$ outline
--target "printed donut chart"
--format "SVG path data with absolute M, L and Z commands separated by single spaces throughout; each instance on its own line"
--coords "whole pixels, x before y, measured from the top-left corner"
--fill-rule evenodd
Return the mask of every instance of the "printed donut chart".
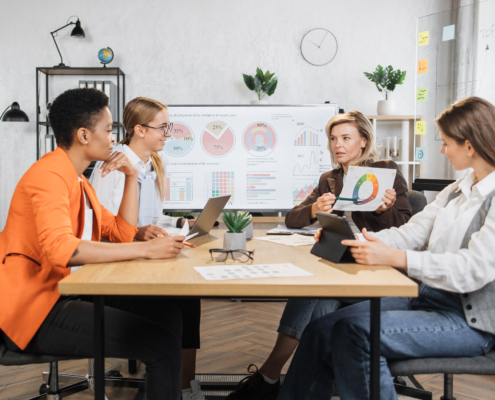
M 378 193 L 379 187 L 379 183 L 377 177 L 371 173 L 367 173 L 362 176 L 355 185 L 352 197 L 354 200 L 354 204 L 360 205 L 365 204 L 375 199 Z
M 264 122 L 255 122 L 246 128 L 243 134 L 242 142 L 246 151 L 253 156 L 260 157 L 268 155 L 275 149 L 277 142 L 277 137 L 276 132 L 272 126 Z

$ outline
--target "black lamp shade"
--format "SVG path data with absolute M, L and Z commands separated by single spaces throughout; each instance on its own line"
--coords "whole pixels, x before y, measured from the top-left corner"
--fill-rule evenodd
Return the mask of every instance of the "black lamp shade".
M 85 37 L 85 33 L 83 29 L 82 30 L 80 22 L 81 21 L 77 20 L 76 25 L 72 31 L 70 36 L 77 39 L 84 39 Z
M 10 110 L 6 111 L 2 119 L 2 121 L 9 122 L 7 121 L 14 122 L 29 122 L 29 119 L 25 112 L 23 112 L 20 108 L 19 104 L 15 101 L 12 105 Z

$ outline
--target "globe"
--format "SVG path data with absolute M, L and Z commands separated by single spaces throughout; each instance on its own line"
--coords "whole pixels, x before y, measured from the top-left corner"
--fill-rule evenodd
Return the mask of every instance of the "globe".
M 107 64 L 113 61 L 114 55 L 113 51 L 111 48 L 107 47 L 107 48 L 99 50 L 98 55 L 98 57 L 102 64 Z

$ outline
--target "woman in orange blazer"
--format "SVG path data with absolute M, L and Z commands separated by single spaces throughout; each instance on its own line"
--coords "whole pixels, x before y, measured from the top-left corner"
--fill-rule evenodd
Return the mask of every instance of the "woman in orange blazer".
M 93 307 L 90 299 L 71 296 L 59 296 L 57 286 L 59 281 L 83 264 L 126 260 L 138 258 L 173 258 L 181 251 L 183 237 L 166 236 L 145 242 L 130 243 L 135 235 L 138 214 L 137 181 L 138 171 L 123 153 L 113 153 L 112 117 L 108 108 L 108 97 L 95 89 L 73 89 L 62 94 L 53 103 L 49 116 L 58 145 L 56 150 L 45 155 L 24 174 L 14 192 L 5 228 L 0 235 L 0 332 L 10 351 L 24 351 L 35 353 L 92 356 L 93 342 Z M 142 360 L 147 366 L 147 399 L 165 398 L 180 399 L 181 342 L 181 316 L 177 307 L 166 299 L 122 299 L 116 298 L 105 303 L 106 356 Z M 101 167 L 103 175 L 117 169 L 126 175 L 124 197 L 116 217 L 99 204 L 95 192 L 82 174 L 92 161 L 107 160 Z M 123 244 L 100 243 L 101 237 Z

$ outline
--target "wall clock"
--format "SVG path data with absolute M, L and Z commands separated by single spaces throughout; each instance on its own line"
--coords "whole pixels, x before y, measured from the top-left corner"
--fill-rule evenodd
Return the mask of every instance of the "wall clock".
M 303 58 L 309 63 L 316 66 L 322 66 L 331 62 L 337 54 L 338 44 L 334 35 L 328 30 L 321 28 L 316 28 L 305 34 L 301 42 L 300 48 Z

